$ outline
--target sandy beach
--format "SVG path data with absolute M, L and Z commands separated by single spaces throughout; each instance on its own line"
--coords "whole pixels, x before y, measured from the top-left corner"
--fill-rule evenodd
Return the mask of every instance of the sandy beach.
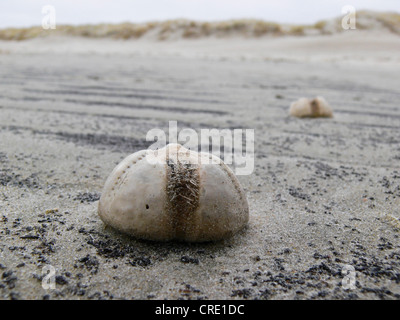
M 400 299 L 400 167 L 400 36 L 395 33 L 365 30 L 350 30 L 341 34 L 252 38 L 152 40 L 93 39 L 64 36 L 0 42 L 0 299 Z M 98 217 L 97 206 L 104 182 L 116 164 L 131 153 L 148 148 L 146 133 L 153 128 L 168 129 L 169 120 L 177 120 L 179 128 L 216 128 L 220 129 L 249 128 L 255 130 L 255 170 L 251 175 L 238 177 L 246 193 L 250 208 L 250 222 L 246 229 L 229 239 L 214 243 L 187 244 L 174 242 L 164 243 L 138 240 L 106 227 Z M 313 97 L 324 96 L 334 110 L 334 119 L 301 119 L 289 117 L 288 110 L 291 102 L 301 97 Z M 43 266 L 54 266 L 56 273 L 56 289 L 45 290 L 42 285 Z M 354 266 L 356 278 L 355 288 L 346 290 L 342 284 L 344 266 Z

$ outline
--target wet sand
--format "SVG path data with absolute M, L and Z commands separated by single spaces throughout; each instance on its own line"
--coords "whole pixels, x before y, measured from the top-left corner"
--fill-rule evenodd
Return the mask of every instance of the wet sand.
M 400 77 L 400 37 L 393 35 L 353 35 L 257 40 L 204 40 L 159 42 L 68 39 L 63 38 L 30 40 L 22 42 L 0 42 L 0 251 L 0 299 L 6 299 L 369 299 L 400 299 L 400 283 L 399 207 L 400 203 Z M 149 146 L 145 139 L 147 131 L 153 128 L 168 129 L 168 120 L 177 120 L 180 128 L 249 128 L 255 130 L 255 170 L 251 176 L 238 176 L 249 198 L 250 222 L 247 228 L 232 238 L 216 243 L 190 244 L 172 242 L 157 243 L 132 239 L 104 226 L 97 214 L 98 200 L 105 180 L 116 164 L 129 154 Z M 288 116 L 289 104 L 300 97 L 323 95 L 334 110 L 334 119 L 296 119 Z M 42 267 L 52 265 L 56 271 L 56 290 L 42 289 Z M 343 289 L 341 271 L 345 265 L 354 266 L 356 274 L 356 289 Z

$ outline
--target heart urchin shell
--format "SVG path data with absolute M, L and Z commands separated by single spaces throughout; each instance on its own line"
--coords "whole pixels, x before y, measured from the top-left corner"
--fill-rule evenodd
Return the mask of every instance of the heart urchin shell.
M 289 112 L 291 116 L 303 118 L 312 118 L 325 117 L 329 118 L 333 117 L 333 112 L 326 100 L 322 97 L 317 97 L 313 99 L 301 98 L 291 104 Z
M 115 168 L 106 181 L 99 204 L 99 217 L 107 224 L 116 229 L 139 238 L 154 240 L 164 240 L 205 241 L 222 239 L 231 235 L 245 226 L 248 222 L 249 212 L 247 200 L 244 192 L 233 172 L 219 158 L 209 154 L 191 151 L 178 144 L 170 144 L 159 150 L 142 150 L 127 157 Z

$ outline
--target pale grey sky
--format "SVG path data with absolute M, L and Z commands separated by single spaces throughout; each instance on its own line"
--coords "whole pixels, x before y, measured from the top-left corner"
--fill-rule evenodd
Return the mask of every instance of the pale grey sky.
M 40 25 L 43 17 L 41 9 L 45 5 L 53 5 L 56 10 L 56 24 L 79 24 L 133 22 L 139 22 L 182 18 L 206 21 L 223 20 L 238 18 L 254 18 L 284 23 L 313 23 L 319 20 L 336 17 L 342 15 L 341 8 L 346 5 L 352 5 L 358 10 L 364 9 L 380 11 L 393 11 L 400 12 L 400 0 L 288 0 L 160 0 L 0 0 L 0 28 Z

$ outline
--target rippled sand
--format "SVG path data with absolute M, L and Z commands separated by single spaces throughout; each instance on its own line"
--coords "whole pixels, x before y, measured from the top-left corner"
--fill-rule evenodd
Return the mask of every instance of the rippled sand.
M 0 42 L 0 265 L 1 271 L 0 298 L 111 299 L 285 299 L 400 298 L 399 206 L 400 202 L 400 78 L 400 37 L 392 33 L 376 34 L 357 30 L 338 35 L 307 37 L 288 37 L 264 40 L 212 39 L 158 42 L 71 38 L 37 39 L 20 42 Z M 150 146 L 145 139 L 147 131 L 153 128 L 167 129 L 169 120 L 177 120 L 180 128 L 255 128 L 256 160 L 253 175 L 239 177 L 247 194 L 250 207 L 250 223 L 247 229 L 227 241 L 207 244 L 155 243 L 132 239 L 104 227 L 97 214 L 98 199 L 105 180 L 115 165 L 128 154 Z M 303 96 L 313 97 L 317 95 L 325 97 L 334 110 L 334 119 L 297 119 L 288 117 L 289 103 Z M 56 290 L 44 291 L 40 278 L 45 264 L 56 267 Z M 341 269 L 346 265 L 354 266 L 358 286 L 353 290 L 343 290 Z

